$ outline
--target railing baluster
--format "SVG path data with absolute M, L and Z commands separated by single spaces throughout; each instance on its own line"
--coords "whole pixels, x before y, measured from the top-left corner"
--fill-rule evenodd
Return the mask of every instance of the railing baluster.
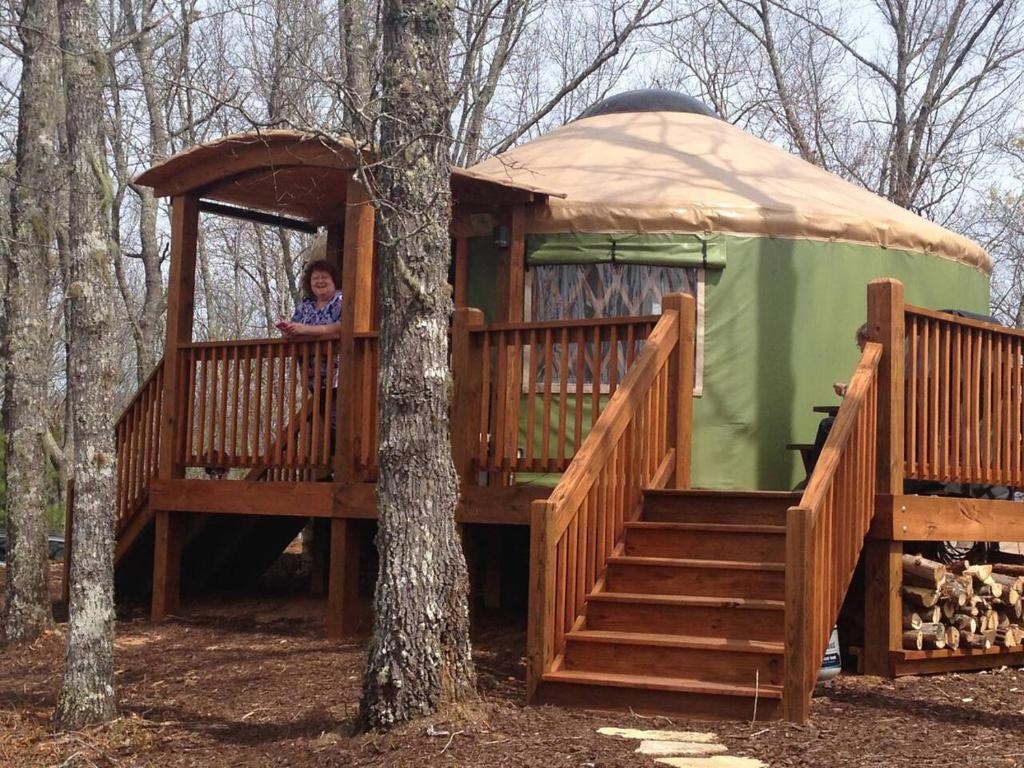
M 542 401 L 541 446 L 541 454 L 545 464 L 545 470 L 548 469 L 547 462 L 550 456 L 550 438 L 551 408 L 554 374 L 553 336 L 551 328 L 546 328 L 544 332 L 543 346 L 544 354 L 544 384 Z
M 539 359 L 537 344 L 537 329 L 530 329 L 527 342 L 529 359 L 527 377 L 525 384 L 527 392 L 527 422 L 524 461 L 527 471 L 538 471 L 535 462 L 535 449 L 537 422 L 536 415 L 536 396 Z
M 240 459 L 242 466 L 249 466 L 252 460 L 251 455 L 250 418 L 253 356 L 253 347 L 246 346 L 240 362 L 243 367 L 242 388 Z

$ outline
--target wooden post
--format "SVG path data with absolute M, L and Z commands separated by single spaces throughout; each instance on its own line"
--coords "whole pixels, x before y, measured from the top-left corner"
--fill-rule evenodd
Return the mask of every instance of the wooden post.
M 496 321 L 518 322 L 523 320 L 525 301 L 525 207 L 521 204 L 512 206 L 498 220 L 510 228 L 510 246 L 506 249 L 500 249 L 498 253 L 498 293 L 496 304 Z
M 675 310 L 678 317 L 678 340 L 669 362 L 668 443 L 675 451 L 674 488 L 688 488 L 690 484 L 692 443 L 695 331 L 695 300 L 690 294 L 678 293 L 663 296 L 663 311 Z
M 171 204 L 171 249 L 164 358 L 163 403 L 160 424 L 161 436 L 157 475 L 162 480 L 184 478 L 184 468 L 176 459 L 189 395 L 181 384 L 186 374 L 181 365 L 181 346 L 191 342 L 193 329 L 197 239 L 199 213 L 197 195 L 187 194 L 174 197 Z M 180 519 L 165 511 L 156 513 L 151 614 L 151 619 L 157 621 L 178 608 L 180 597 L 180 574 L 181 562 Z
M 785 590 L 785 637 L 783 711 L 785 719 L 799 723 L 807 722 L 810 712 L 810 701 L 813 684 L 811 676 L 817 674 L 817 662 L 812 664 L 808 658 L 812 644 L 814 628 L 812 620 L 812 583 L 816 576 L 811 572 L 813 560 L 813 542 L 810 510 L 800 507 L 791 507 L 787 513 Z
M 883 345 L 883 351 L 878 370 L 877 447 L 877 494 L 900 496 L 903 492 L 904 471 L 905 317 L 903 284 L 893 279 L 880 279 L 869 282 L 867 298 L 868 338 Z M 866 674 L 890 676 L 892 671 L 891 652 L 902 648 L 901 630 L 902 626 L 900 587 L 902 580 L 902 546 L 900 542 L 869 540 L 865 546 L 865 619 L 864 670 Z
M 360 611 L 358 586 L 361 551 L 361 541 L 357 527 L 359 522 L 346 518 L 332 518 L 330 522 L 330 548 L 326 626 L 328 637 L 337 639 L 354 635 L 360 628 Z
M 151 611 L 151 621 L 159 621 L 178 610 L 180 603 L 180 584 L 183 535 L 184 513 L 159 510 L 155 514 L 154 572 Z
M 502 219 L 510 226 L 510 247 L 499 251 L 498 293 L 496 306 L 498 322 L 522 322 L 524 318 L 525 296 L 525 207 L 521 204 L 512 206 Z M 505 373 L 504 381 L 495 381 L 496 389 L 495 408 L 500 411 L 494 423 L 503 425 L 502 433 L 491 436 L 494 443 L 501 443 L 503 457 L 514 458 L 518 447 L 520 403 L 522 388 L 522 369 L 520 361 L 516 360 L 514 348 L 509 344 L 499 353 L 505 356 L 503 369 Z M 511 475 L 507 472 L 497 472 L 492 475 L 491 482 L 503 486 L 511 484 Z
M 453 461 L 463 484 L 475 484 L 476 479 L 473 464 L 480 440 L 479 429 L 482 404 L 482 376 L 484 363 L 481 348 L 470 332 L 471 328 L 484 326 L 483 312 L 474 308 L 460 308 L 455 311 L 453 320 L 452 355 L 453 394 L 451 408 L 451 437 Z
M 62 567 L 62 601 L 65 605 L 69 604 L 71 559 L 73 530 L 74 504 L 74 478 L 67 480 L 65 500 L 66 507 L 65 512 L 65 524 L 64 555 Z
M 527 701 L 531 703 L 535 699 L 538 687 L 545 672 L 549 670 L 554 659 L 555 613 L 555 560 L 549 536 L 548 524 L 554 512 L 554 504 L 548 500 L 536 500 L 531 503 L 530 518 L 530 552 L 527 645 Z
M 172 198 L 171 227 L 171 254 L 168 289 L 165 350 L 164 355 L 163 400 L 160 426 L 161 434 L 158 474 L 159 479 L 170 479 L 184 477 L 184 469 L 176 464 L 176 453 L 180 440 L 181 417 L 188 399 L 187 394 L 180 389 L 182 374 L 180 363 L 180 350 L 182 345 L 191 342 L 194 317 L 194 303 L 198 222 L 198 198 L 192 194 Z
M 334 461 L 336 482 L 354 482 L 355 454 L 355 404 L 352 398 L 360 391 L 358 379 L 360 374 L 355 368 L 355 353 L 354 334 L 371 330 L 373 298 L 374 221 L 375 211 L 365 187 L 353 176 L 348 180 L 342 266 L 342 304 L 341 337 L 339 353 L 339 382 L 336 419 L 337 424 Z

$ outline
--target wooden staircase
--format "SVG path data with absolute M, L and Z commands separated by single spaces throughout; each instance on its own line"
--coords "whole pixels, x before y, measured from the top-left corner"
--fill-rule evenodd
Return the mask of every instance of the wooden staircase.
M 150 483 L 157 475 L 162 438 L 164 363 L 162 359 L 123 411 L 114 428 L 117 457 L 117 514 L 115 560 L 115 586 L 119 598 L 146 599 L 152 590 L 155 522 L 150 499 Z M 307 518 L 289 516 L 192 514 L 186 517 L 181 554 L 181 589 L 188 594 L 239 588 L 251 583 L 265 572 L 305 525 Z M 309 396 L 297 402 L 292 413 L 283 412 L 274 432 L 267 428 L 266 456 L 288 456 L 297 436 L 316 412 Z M 292 479 L 300 475 L 311 482 L 324 478 L 329 472 L 321 467 L 309 468 L 280 467 L 255 459 L 245 478 L 249 481 Z M 212 377 L 209 386 L 217 388 Z
M 608 559 L 606 573 L 587 597 L 584 617 L 565 637 L 565 650 L 554 670 L 544 674 L 538 692 L 539 699 L 554 703 L 672 712 L 702 718 L 751 718 L 779 717 L 782 694 L 784 641 L 786 509 L 800 499 L 798 493 L 647 490 L 640 519 L 625 524 L 623 540 Z
M 535 502 L 531 511 L 531 564 L 527 686 L 530 699 L 602 709 L 666 712 L 701 719 L 782 717 L 804 723 L 809 717 L 811 696 L 829 637 L 852 578 L 874 511 L 878 450 L 880 344 L 868 342 L 804 493 L 699 491 L 688 489 L 690 473 L 691 398 L 693 338 L 689 297 L 666 297 L 665 312 L 618 390 L 614 394 L 548 500 Z

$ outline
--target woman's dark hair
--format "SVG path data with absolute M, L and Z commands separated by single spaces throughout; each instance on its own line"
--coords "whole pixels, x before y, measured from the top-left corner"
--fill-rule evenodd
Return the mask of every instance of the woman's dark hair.
M 340 288 L 340 276 L 337 267 L 329 261 L 322 259 L 311 261 L 306 267 L 303 273 L 302 284 L 305 297 L 310 298 L 314 296 L 311 285 L 311 277 L 314 271 L 324 272 L 330 275 L 334 283 L 336 290 Z

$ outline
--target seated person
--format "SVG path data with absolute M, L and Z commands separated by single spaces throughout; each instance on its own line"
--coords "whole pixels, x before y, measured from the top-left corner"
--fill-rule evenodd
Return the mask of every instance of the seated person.
M 810 472 L 813 472 L 825 443 L 834 423 L 834 417 L 828 414 L 819 424 L 810 459 Z M 855 341 L 860 352 L 862 353 L 868 340 L 868 327 L 866 323 L 858 328 L 855 334 Z M 837 382 L 833 384 L 833 389 L 839 397 L 845 397 L 848 389 L 848 383 Z

